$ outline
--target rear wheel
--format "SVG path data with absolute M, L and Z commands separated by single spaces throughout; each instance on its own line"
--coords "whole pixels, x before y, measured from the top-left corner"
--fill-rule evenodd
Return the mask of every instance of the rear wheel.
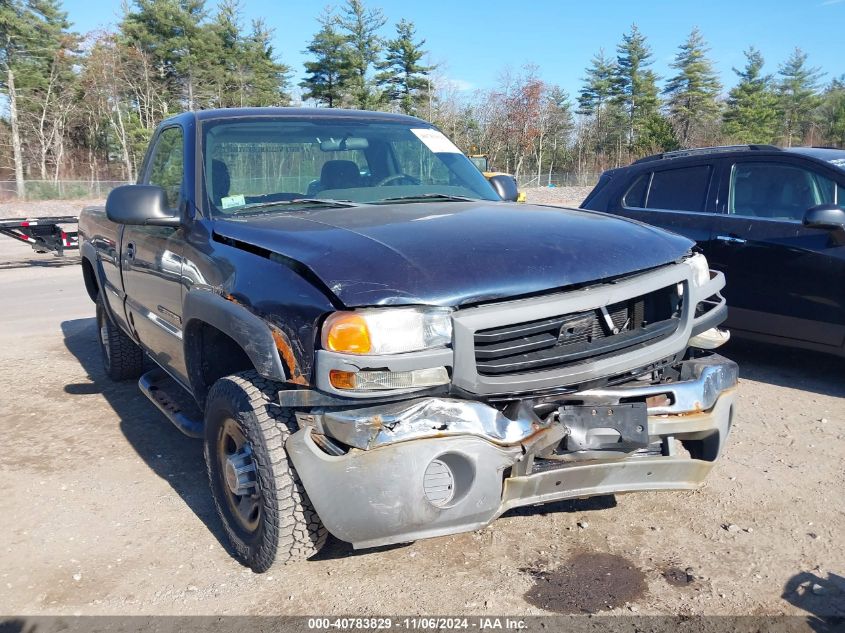
M 131 338 L 112 322 L 107 313 L 101 296 L 97 298 L 96 309 L 96 319 L 98 331 L 98 339 L 105 371 L 112 380 L 120 381 L 138 377 L 143 373 L 144 351 Z
M 252 370 L 221 378 L 211 388 L 206 403 L 204 449 L 210 484 L 216 507 L 239 561 L 260 573 L 269 570 L 273 565 L 303 560 L 317 553 L 325 543 L 327 534 L 286 454 L 284 442 L 297 427 L 292 411 L 278 406 L 273 402 L 279 387 Z

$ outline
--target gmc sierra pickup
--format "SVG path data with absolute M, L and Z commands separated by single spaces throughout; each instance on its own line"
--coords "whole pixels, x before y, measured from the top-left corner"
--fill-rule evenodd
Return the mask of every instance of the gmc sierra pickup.
M 84 209 L 79 224 L 84 282 L 95 309 L 105 370 L 112 379 L 138 378 L 144 392 L 185 434 L 203 439 L 211 492 L 238 559 L 258 572 L 317 553 L 329 532 L 359 549 L 478 529 L 514 506 L 634 491 L 696 488 L 725 447 L 733 412 L 737 365 L 710 351 L 726 339 L 722 273 L 714 272 L 688 239 L 632 221 L 593 212 L 513 203 L 516 193 L 512 179 L 494 176 L 489 182 L 441 132 L 421 119 L 384 113 L 311 109 L 234 109 L 185 113 L 162 122 L 152 141 L 136 184 L 114 189 L 103 208 Z

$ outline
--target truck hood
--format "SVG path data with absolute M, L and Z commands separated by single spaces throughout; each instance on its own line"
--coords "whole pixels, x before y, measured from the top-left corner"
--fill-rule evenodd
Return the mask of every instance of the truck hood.
M 590 211 L 530 205 L 480 201 L 364 205 L 347 208 L 325 208 L 213 221 L 213 232 L 226 242 L 256 247 L 280 255 L 296 267 L 305 266 L 347 307 L 418 304 L 456 306 L 527 295 L 615 277 L 663 265 L 681 258 L 694 244 L 686 238 L 643 224 Z

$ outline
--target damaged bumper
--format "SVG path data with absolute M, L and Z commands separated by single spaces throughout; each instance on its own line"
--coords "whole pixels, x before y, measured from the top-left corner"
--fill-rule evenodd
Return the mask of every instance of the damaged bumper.
M 596 389 L 540 401 L 524 400 L 500 409 L 481 402 L 446 398 L 420 398 L 359 409 L 321 410 L 298 416 L 301 429 L 287 439 L 286 448 L 319 515 L 330 532 L 357 547 L 370 547 L 478 529 L 513 507 L 573 498 L 635 491 L 694 488 L 699 486 L 719 456 L 730 429 L 738 367 L 717 354 L 680 363 L 677 381 L 652 384 L 635 381 L 617 387 Z

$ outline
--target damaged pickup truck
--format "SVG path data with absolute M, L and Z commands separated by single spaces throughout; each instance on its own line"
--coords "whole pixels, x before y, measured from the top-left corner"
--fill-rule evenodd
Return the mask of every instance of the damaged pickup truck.
M 359 549 L 478 529 L 511 508 L 565 499 L 638 491 L 694 488 L 700 485 L 722 451 L 731 426 L 738 367 L 711 351 L 727 338 L 717 326 L 725 319 L 724 280 L 687 239 L 646 225 L 589 211 L 517 204 L 511 179 L 487 180 L 441 132 L 420 119 L 383 113 L 310 109 L 237 109 L 184 113 L 160 124 L 140 172 L 139 183 L 114 189 L 104 207 L 83 210 L 79 225 L 84 283 L 95 306 L 105 372 L 113 379 L 140 378 L 140 388 L 183 433 L 203 439 L 212 495 L 239 560 L 257 572 L 317 553 L 329 532 Z

